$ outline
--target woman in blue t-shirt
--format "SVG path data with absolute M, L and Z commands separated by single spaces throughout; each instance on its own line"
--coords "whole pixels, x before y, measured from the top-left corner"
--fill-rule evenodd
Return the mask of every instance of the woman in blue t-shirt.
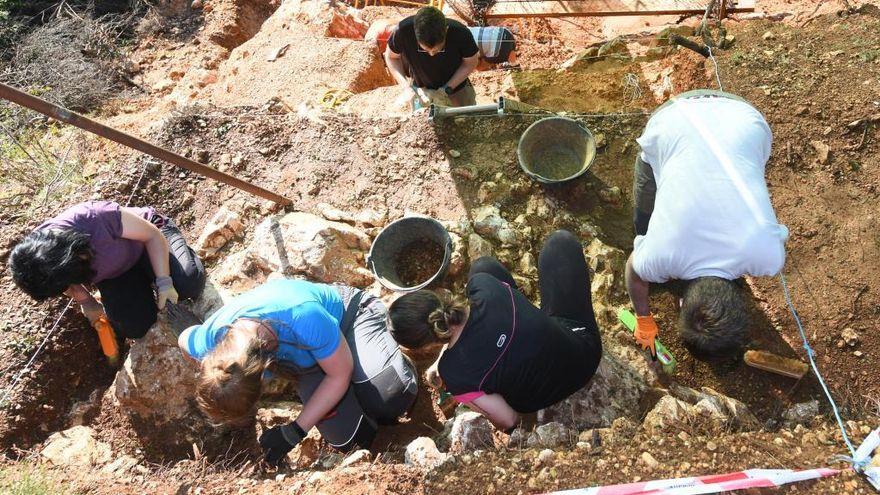
M 179 345 L 186 354 L 201 361 L 201 374 L 196 392 L 198 405 L 216 423 L 234 424 L 250 420 L 261 391 L 264 372 L 268 371 L 285 376 L 295 376 L 303 408 L 296 421 L 264 431 L 259 441 L 269 463 L 276 464 L 316 426 L 326 441 L 335 448 L 346 452 L 355 445 L 367 448 L 375 436 L 377 424 L 392 424 L 411 407 L 416 398 L 417 382 L 414 365 L 402 354 L 388 327 L 389 320 L 385 306 L 379 299 L 356 288 L 313 283 L 300 280 L 275 280 L 238 296 L 215 313 L 203 324 L 190 327 L 179 336 Z

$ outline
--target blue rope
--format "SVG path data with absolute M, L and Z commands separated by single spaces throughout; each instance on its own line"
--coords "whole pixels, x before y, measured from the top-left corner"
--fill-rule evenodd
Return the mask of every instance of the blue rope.
M 784 274 L 780 271 L 780 279 L 783 287 L 785 299 L 789 309 L 793 316 L 803 341 L 803 346 L 806 351 L 813 371 L 822 387 L 827 398 L 831 406 L 841 431 L 844 440 L 852 456 L 846 459 L 857 468 L 862 467 L 867 461 L 856 462 L 855 458 L 856 450 L 853 446 L 849 438 L 838 407 L 835 402 L 824 380 L 820 373 L 814 358 L 815 352 L 809 344 L 808 340 L 800 319 L 792 303 L 789 291 Z

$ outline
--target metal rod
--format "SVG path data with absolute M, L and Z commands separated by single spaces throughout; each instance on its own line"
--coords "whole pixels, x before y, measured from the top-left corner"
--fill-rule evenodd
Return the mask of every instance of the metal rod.
M 498 113 L 499 107 L 497 103 L 493 103 L 491 104 L 476 105 L 457 107 L 448 107 L 431 104 L 429 111 L 429 120 L 432 121 L 439 118 L 481 113 Z
M 289 205 L 293 203 L 290 199 L 205 165 L 153 144 L 100 123 L 7 85 L 0 82 L 0 98 L 4 99 L 35 111 L 57 120 L 77 127 L 172 164 L 229 185 L 259 197 L 272 201 L 281 205 Z

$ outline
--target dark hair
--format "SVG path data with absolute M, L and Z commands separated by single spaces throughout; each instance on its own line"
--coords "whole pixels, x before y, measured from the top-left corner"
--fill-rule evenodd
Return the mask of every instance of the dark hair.
M 684 295 L 679 322 L 682 341 L 685 345 L 696 357 L 706 359 L 722 357 L 730 357 L 742 351 L 746 344 L 750 320 L 743 293 L 735 282 L 717 277 L 700 277 L 689 284 Z
M 416 12 L 414 20 L 414 28 L 417 41 L 431 48 L 438 46 L 446 40 L 447 26 L 447 20 L 444 14 L 438 9 L 434 7 L 423 7 Z
M 421 290 L 401 296 L 390 305 L 389 313 L 392 323 L 392 335 L 399 344 L 411 349 L 415 349 L 434 342 L 449 340 L 451 335 L 450 327 L 464 323 L 468 315 L 467 302 L 460 298 L 453 297 L 449 291 L 441 290 L 439 294 L 429 290 Z
M 89 282 L 94 276 L 94 271 L 91 266 L 93 255 L 90 245 L 90 235 L 71 229 L 42 229 L 31 232 L 14 247 L 9 259 L 9 265 L 15 284 L 27 294 L 38 301 L 61 295 L 69 286 Z

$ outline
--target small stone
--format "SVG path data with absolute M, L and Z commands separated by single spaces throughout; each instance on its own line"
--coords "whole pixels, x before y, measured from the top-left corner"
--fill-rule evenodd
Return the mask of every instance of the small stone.
M 782 446 L 786 445 L 786 443 L 784 439 L 780 437 L 776 437 L 775 439 L 774 437 L 773 443 L 778 446 Z
M 767 31 L 762 35 L 762 39 L 765 40 L 773 40 L 776 38 L 775 34 L 771 31 Z
M 716 443 L 713 441 L 709 441 L 706 445 L 706 449 L 711 452 L 712 452 L 716 451 L 718 447 Z
M 598 149 L 605 147 L 607 143 L 605 134 L 603 133 L 598 133 L 594 135 L 597 150 Z
M 797 116 L 802 116 L 807 114 L 809 110 L 807 106 L 798 106 L 795 112 L 796 117 Z
M 549 463 L 553 461 L 555 457 L 555 453 L 550 449 L 543 449 L 538 455 L 537 460 L 538 464 L 545 464 Z
M 454 158 L 458 158 L 462 155 L 461 154 L 458 150 L 452 149 L 450 149 L 449 154 L 449 155 Z
M 860 358 L 864 356 L 864 353 L 861 351 L 854 351 L 853 354 L 855 357 Z
M 641 461 L 650 469 L 654 469 L 658 467 L 659 463 L 653 455 L 648 452 L 643 452 L 641 455 Z
M 191 8 L 194 10 L 198 10 L 202 8 L 203 6 L 203 0 L 194 0 L 191 4 Z
M 849 347 L 855 347 L 859 342 L 859 335 L 854 329 L 850 327 L 845 327 L 841 333 L 842 338 Z
M 340 463 L 339 467 L 340 469 L 348 467 L 357 464 L 370 462 L 371 458 L 371 454 L 369 450 L 362 449 L 356 451 L 348 456 Z
M 830 146 L 825 143 L 821 141 L 814 140 L 809 144 L 813 147 L 817 154 L 817 161 L 821 164 L 827 164 L 829 160 L 830 156 Z

